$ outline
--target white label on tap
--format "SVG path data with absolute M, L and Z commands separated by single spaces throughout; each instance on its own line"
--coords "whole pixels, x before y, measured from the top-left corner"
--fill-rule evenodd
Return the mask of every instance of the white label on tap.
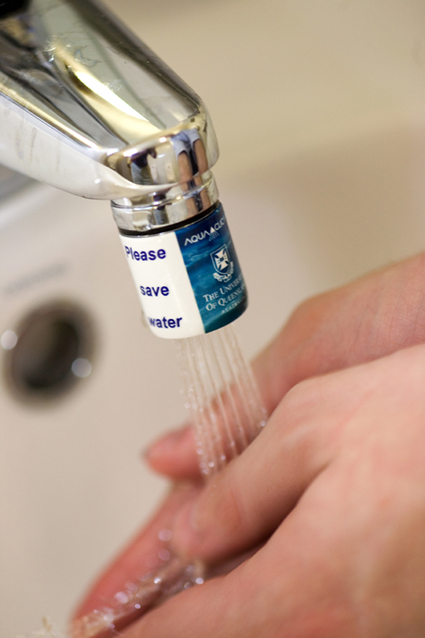
M 137 287 L 148 326 L 158 336 L 165 338 L 183 338 L 210 332 L 216 330 L 233 321 L 243 313 L 247 305 L 247 297 L 245 285 L 222 206 L 218 206 L 204 217 L 175 230 L 157 234 L 137 236 L 121 236 L 121 241 Z
M 163 338 L 183 338 L 205 333 L 202 320 L 187 271 L 175 233 L 170 232 L 161 234 L 142 236 L 120 236 L 131 272 L 140 296 L 141 302 L 147 323 L 151 331 L 156 335 Z

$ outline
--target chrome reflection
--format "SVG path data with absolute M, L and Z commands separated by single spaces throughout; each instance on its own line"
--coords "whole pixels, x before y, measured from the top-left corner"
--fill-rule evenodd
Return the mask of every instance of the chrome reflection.
M 167 199 L 180 197 L 183 203 L 179 214 L 188 217 L 199 211 L 201 203 L 185 205 L 191 198 L 190 189 L 202 187 L 202 208 L 211 205 L 211 189 L 203 186 L 212 181 L 210 170 L 218 158 L 216 138 L 208 115 L 198 96 L 144 44 L 132 34 L 100 4 L 92 0 L 29 0 L 15 5 L 15 9 L 0 19 L 0 163 L 34 178 L 82 196 L 122 201 L 126 198 L 148 204 L 159 195 Z

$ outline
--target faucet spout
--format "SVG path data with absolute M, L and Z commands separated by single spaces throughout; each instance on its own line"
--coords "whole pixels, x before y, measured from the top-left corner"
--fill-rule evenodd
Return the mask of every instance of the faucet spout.
M 171 339 L 191 337 L 215 330 L 233 321 L 243 313 L 247 304 L 245 284 L 211 170 L 218 157 L 216 137 L 206 110 L 198 96 L 96 0 L 3 0 L 0 4 L 0 164 L 43 182 L 84 197 L 110 200 L 126 258 L 133 276 L 148 328 L 158 336 Z
M 208 114 L 198 96 L 142 42 L 95 0 L 6 0 L 0 12 L 0 164 L 66 191 L 89 198 L 116 200 L 118 212 L 128 204 L 162 203 L 158 210 L 164 211 L 164 200 L 187 199 L 187 191 L 199 190 L 206 206 L 216 199 L 215 185 L 210 170 L 218 158 L 217 142 Z

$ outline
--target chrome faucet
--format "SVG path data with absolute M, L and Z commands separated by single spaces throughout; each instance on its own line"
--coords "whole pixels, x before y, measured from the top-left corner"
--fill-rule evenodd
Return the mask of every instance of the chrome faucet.
M 184 338 L 216 330 L 238 318 L 247 306 L 246 288 L 211 170 L 218 157 L 217 141 L 208 115 L 198 96 L 96 0 L 3 0 L 0 4 L 0 164 L 43 182 L 84 197 L 110 200 L 127 259 L 150 330 L 163 338 Z
M 95 0 L 4 0 L 0 5 L 0 164 L 40 181 L 83 197 L 111 200 L 116 221 L 121 228 L 143 231 L 177 223 L 207 209 L 218 199 L 215 184 L 210 169 L 219 157 L 216 139 L 208 114 L 198 96 L 103 6 Z

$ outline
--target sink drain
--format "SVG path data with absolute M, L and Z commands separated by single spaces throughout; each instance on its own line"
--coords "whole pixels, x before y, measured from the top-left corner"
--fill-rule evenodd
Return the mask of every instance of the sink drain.
M 87 314 L 78 306 L 67 303 L 55 303 L 38 308 L 26 316 L 16 330 L 8 328 L 0 337 L 0 346 L 5 352 L 5 371 L 8 382 L 21 397 L 39 399 L 48 399 L 62 394 L 74 386 L 76 382 L 91 375 L 94 344 L 92 323 Z

